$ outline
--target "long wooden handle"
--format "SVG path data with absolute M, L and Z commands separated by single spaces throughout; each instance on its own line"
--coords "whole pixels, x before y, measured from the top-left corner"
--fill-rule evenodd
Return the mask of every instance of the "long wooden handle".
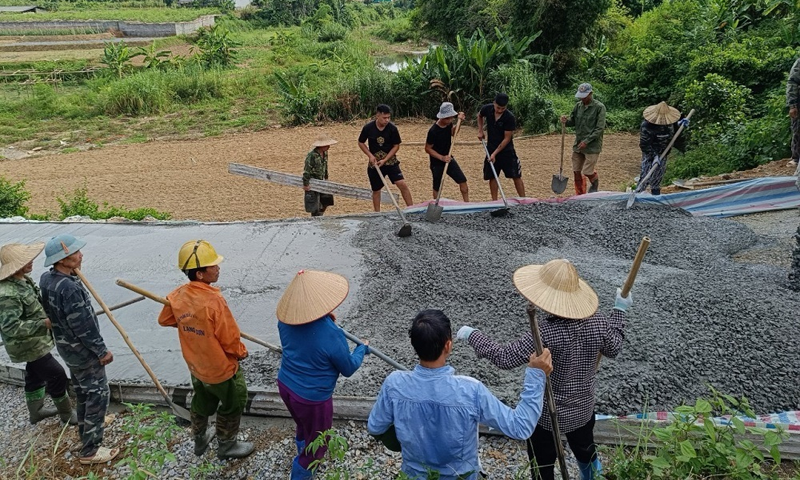
M 442 195 L 443 187 L 450 162 L 447 162 L 443 171 L 442 178 L 440 182 L 439 188 L 435 204 L 438 206 L 439 201 Z M 455 142 L 455 138 L 459 132 L 461 123 L 461 119 L 459 118 L 456 125 L 455 129 L 455 133 L 452 135 L 450 148 L 447 155 L 451 157 Z
M 157 377 L 131 341 L 123 327 L 117 322 L 110 310 L 96 291 L 79 269 L 75 268 L 74 271 L 101 307 L 105 314 L 121 335 L 125 342 L 144 368 L 156 386 L 159 391 L 172 408 L 174 405 L 168 394 L 161 384 Z
M 646 236 L 642 238 L 642 239 L 630 270 L 625 282 L 623 285 L 621 294 L 623 298 L 627 298 L 636 278 L 641 264 L 650 244 L 650 238 Z
M 559 176 L 563 176 L 564 151 L 565 147 L 565 139 L 566 127 L 564 123 L 562 123 L 562 127 L 561 148 L 561 155 L 560 172 Z
M 569 478 L 566 462 L 566 457 L 563 445 L 561 442 L 560 428 L 558 422 L 557 409 L 549 376 L 546 380 L 545 395 L 551 419 L 553 438 L 555 446 L 557 451 L 559 464 L 563 480 L 568 480 Z M 531 304 L 527 311 L 529 316 L 531 332 L 537 356 L 543 354 L 543 344 L 535 313 L 535 309 Z
M 376 356 L 391 366 L 398 370 L 408 371 L 408 369 L 404 366 L 391 358 L 380 350 L 370 345 L 369 347 L 370 353 Z M 343 333 L 347 338 L 359 346 L 365 343 L 361 339 L 350 333 L 342 328 Z
M 623 298 L 627 298 L 637 276 L 639 268 L 648 249 L 650 244 L 650 237 L 644 236 L 641 241 L 629 273 L 621 290 L 621 295 Z M 598 353 L 595 370 L 598 370 L 602 359 L 602 354 Z
M 673 146 L 678 137 L 685 127 L 681 124 L 678 129 L 672 138 L 670 142 L 663 152 L 659 158 L 662 159 L 668 154 L 670 150 Z M 693 108 L 685 118 L 690 119 L 693 114 L 694 114 L 695 110 Z
M 115 283 L 119 286 L 133 291 L 164 305 L 169 305 L 169 301 L 164 297 L 159 296 L 149 291 L 120 279 L 117 279 Z M 282 347 L 269 343 L 258 338 L 243 332 L 240 332 L 240 336 L 243 338 L 265 347 L 278 353 L 282 353 Z

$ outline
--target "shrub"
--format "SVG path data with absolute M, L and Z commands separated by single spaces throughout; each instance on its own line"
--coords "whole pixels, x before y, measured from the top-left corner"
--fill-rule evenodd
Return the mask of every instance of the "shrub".
M 110 206 L 104 202 L 102 209 L 98 203 L 88 197 L 88 190 L 86 186 L 75 189 L 71 195 L 67 195 L 66 198 L 56 197 L 60 207 L 60 220 L 73 216 L 85 216 L 94 219 L 107 219 L 113 217 L 121 217 L 139 221 L 148 216 L 161 220 L 167 220 L 172 216 L 165 212 L 161 212 L 151 208 L 140 208 L 131 210 L 123 208 Z
M 348 30 L 347 28 L 337 23 L 331 22 L 324 22 L 317 30 L 317 39 L 321 42 L 330 42 L 342 40 L 347 36 Z
M 750 89 L 737 84 L 717 74 L 710 73 L 706 75 L 702 81 L 695 81 L 685 90 L 684 105 L 695 109 L 702 113 L 693 124 L 693 136 L 697 142 L 709 141 L 718 137 L 732 126 L 739 125 L 745 122 L 747 115 L 746 102 L 751 93 Z
M 144 71 L 108 84 L 103 88 L 99 99 L 102 110 L 109 115 L 132 115 L 155 114 L 164 111 L 170 103 L 170 96 L 165 86 L 161 72 L 155 71 Z
M 746 398 L 737 399 L 729 395 L 721 394 L 711 387 L 711 399 L 699 399 L 692 405 L 679 406 L 676 410 L 676 418 L 666 426 L 653 428 L 652 434 L 640 437 L 640 445 L 630 452 L 618 448 L 610 465 L 604 468 L 604 477 L 610 480 L 635 478 L 670 479 L 721 477 L 734 479 L 773 478 L 780 468 L 781 456 L 777 449 L 785 434 L 779 431 L 745 426 L 739 415 L 756 417 Z M 714 426 L 711 416 L 730 416 L 730 422 L 723 426 Z M 769 453 L 765 456 L 759 448 L 763 448 Z
M 199 34 L 196 44 L 200 52 L 194 57 L 197 62 L 206 68 L 226 68 L 232 66 L 235 60 L 237 54 L 236 47 L 240 46 L 240 43 L 232 39 L 228 31 L 223 27 L 216 25 L 212 27 L 199 30 Z
M 491 91 L 505 91 L 510 97 L 509 107 L 517 119 L 518 126 L 523 128 L 525 132 L 532 133 L 548 132 L 551 125 L 555 124 L 557 117 L 553 103 L 544 94 L 547 88 L 548 90 L 546 77 L 537 74 L 527 62 L 519 62 L 508 65 L 502 65 L 490 74 L 489 83 Z
M 32 195 L 25 189 L 25 180 L 13 183 L 4 177 L 0 175 L 0 218 L 16 216 L 26 216 L 29 210 L 25 205 Z

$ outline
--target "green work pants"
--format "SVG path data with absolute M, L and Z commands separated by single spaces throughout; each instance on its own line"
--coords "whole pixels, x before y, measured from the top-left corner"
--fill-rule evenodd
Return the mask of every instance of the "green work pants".
M 191 406 L 191 411 L 207 418 L 215 413 L 224 416 L 233 416 L 242 414 L 248 398 L 246 382 L 241 367 L 234 376 L 220 384 L 212 384 L 204 383 L 192 375 L 191 379 L 194 390 Z

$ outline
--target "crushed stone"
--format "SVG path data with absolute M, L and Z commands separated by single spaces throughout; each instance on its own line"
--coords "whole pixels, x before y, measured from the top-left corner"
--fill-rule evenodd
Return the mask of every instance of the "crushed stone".
M 744 225 L 733 220 L 696 217 L 671 207 L 636 204 L 627 210 L 624 202 L 540 203 L 513 208 L 510 217 L 492 218 L 488 212 L 445 216 L 436 224 L 425 223 L 423 215 L 413 215 L 413 236 L 401 240 L 394 235 L 401 222 L 395 217 L 377 217 L 365 222 L 352 242 L 363 252 L 361 288 L 356 304 L 340 324 L 410 369 L 417 362 L 406 333 L 412 318 L 423 308 L 441 308 L 452 320 L 454 331 L 468 323 L 500 341 L 512 341 L 527 330 L 526 302 L 511 283 L 513 271 L 522 266 L 562 257 L 574 262 L 580 274 L 598 293 L 601 311 L 611 311 L 617 287 L 622 287 L 642 236 L 650 236 L 651 244 L 632 290 L 634 306 L 630 309 L 623 352 L 615 359 L 604 359 L 597 378 L 597 412 L 617 415 L 670 409 L 709 394 L 708 385 L 733 396 L 746 396 L 758 413 L 800 409 L 800 347 L 788 340 L 800 337 L 800 297 L 786 287 L 788 269 L 771 263 L 738 262 L 732 257 L 764 240 Z M 478 358 L 469 346 L 458 341 L 449 360 L 459 374 L 471 375 L 486 383 L 497 396 L 515 406 L 521 388 L 522 368 L 505 372 Z M 339 380 L 336 395 L 375 396 L 391 368 L 373 355 L 352 378 Z M 256 355 L 245 363 L 249 383 L 274 388 L 278 364 L 274 355 Z

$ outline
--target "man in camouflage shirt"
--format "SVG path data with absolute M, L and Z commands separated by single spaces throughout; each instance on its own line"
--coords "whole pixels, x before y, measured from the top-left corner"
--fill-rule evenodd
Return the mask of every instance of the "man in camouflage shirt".
M 54 267 L 42 275 L 40 282 L 44 309 L 50 318 L 58 352 L 70 369 L 77 397 L 77 412 L 79 432 L 82 443 L 80 464 L 104 463 L 110 461 L 119 453 L 119 449 L 109 449 L 101 446 L 104 429 L 104 418 L 107 410 L 110 394 L 104 366 L 113 361 L 113 355 L 107 348 L 100 333 L 98 320 L 93 310 L 88 292 L 74 273 L 75 269 L 80 269 L 83 256 L 80 250 L 86 243 L 66 233 L 49 239 L 45 247 L 45 265 Z
M 25 380 L 25 396 L 30 422 L 34 424 L 46 418 L 59 414 L 62 421 L 77 425 L 77 419 L 67 392 L 68 379 L 63 368 L 50 352 L 55 345 L 50 330 L 51 324 L 43 309 L 39 290 L 29 275 L 33 268 L 33 260 L 40 254 L 44 247 L 44 242 L 29 245 L 7 244 L 0 249 L 0 333 L 10 360 L 16 363 L 26 363 Z M 56 409 L 44 408 L 45 392 L 52 397 Z
M 593 97 L 593 87 L 588 83 L 581 83 L 575 95 L 577 101 L 569 117 L 561 115 L 561 123 L 569 127 L 575 127 L 576 138 L 573 147 L 572 162 L 576 195 L 587 194 L 584 176 L 590 181 L 588 193 L 598 192 L 599 180 L 596 167 L 602 148 L 604 131 L 606 127 L 606 108 L 602 103 Z
M 800 175 L 800 116 L 797 109 L 800 108 L 800 57 L 794 63 L 790 71 L 786 89 L 787 105 L 789 108 L 789 115 L 791 119 L 792 136 L 791 145 L 791 155 L 793 164 L 797 165 L 797 169 L 794 175 Z M 800 188 L 800 176 L 797 182 L 798 188 Z
M 310 179 L 328 180 L 328 153 L 329 147 L 339 142 L 321 133 L 312 144 L 312 149 L 306 156 L 303 175 L 303 188 L 305 192 L 304 202 L 306 211 L 312 214 L 310 216 L 322 216 L 328 206 L 332 205 L 332 195 L 324 195 L 310 189 Z

